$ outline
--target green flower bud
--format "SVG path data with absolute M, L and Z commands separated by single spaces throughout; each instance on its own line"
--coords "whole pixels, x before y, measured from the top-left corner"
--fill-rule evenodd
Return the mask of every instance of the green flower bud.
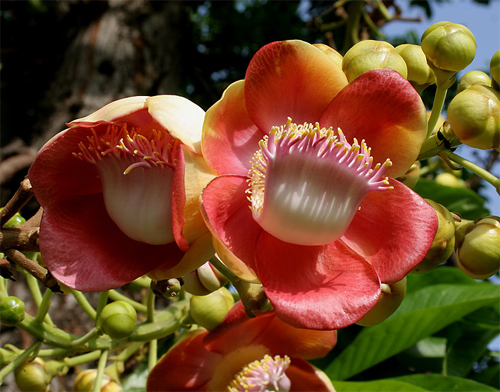
M 342 68 L 343 56 L 338 52 L 329 46 L 324 44 L 319 43 L 315 44 L 312 45 L 319 49 L 334 61 L 341 70 Z
M 94 387 L 95 380 L 97 375 L 97 369 L 89 369 L 83 371 L 77 375 L 75 379 L 73 388 L 75 392 L 92 392 Z M 102 377 L 100 392 L 123 392 L 122 386 L 115 381 L 111 379 L 108 375 L 104 373 Z
M 490 71 L 491 77 L 496 84 L 496 88 L 498 91 L 498 86 L 500 83 L 500 50 L 498 50 L 492 57 L 490 63 Z
M 201 326 L 209 330 L 216 328 L 222 321 L 228 312 L 234 304 L 234 300 L 232 294 L 224 287 L 221 288 L 205 296 L 193 296 L 190 300 L 190 314 L 194 321 Z
M 135 309 L 128 302 L 122 301 L 115 301 L 105 306 L 102 311 L 99 320 L 99 325 L 101 325 L 105 333 L 114 339 L 123 339 L 129 336 L 134 331 L 137 319 L 137 314 Z
M 401 280 L 393 284 L 381 284 L 381 294 L 375 306 L 355 324 L 363 326 L 373 326 L 379 324 L 386 319 L 396 311 L 402 302 L 405 296 L 407 287 L 407 279 L 406 277 Z
M 476 41 L 474 36 L 470 30 L 462 25 L 444 21 L 433 24 L 423 34 L 421 38 L 421 46 L 430 64 L 439 69 L 447 71 L 456 72 L 464 69 L 471 63 L 475 56 L 476 50 Z
M 384 41 L 366 40 L 357 43 L 348 50 L 343 59 L 342 68 L 347 77 L 348 81 L 350 82 L 363 73 L 369 70 L 375 69 L 386 68 L 395 70 L 401 74 L 404 78 L 407 78 L 408 72 L 405 61 L 401 55 L 396 51 L 392 45 Z
M 451 173 L 445 172 L 437 175 L 435 179 L 436 183 L 446 186 L 452 187 L 455 188 L 463 188 L 464 186 L 464 182 Z
M 181 291 L 182 287 L 181 278 L 177 279 L 178 278 L 169 278 L 171 279 L 157 280 L 151 280 L 151 288 L 153 292 L 156 296 L 170 298 L 175 297 Z
M 409 44 L 403 44 L 394 48 L 402 57 L 407 65 L 408 73 L 408 79 L 417 90 L 421 91 L 426 87 L 435 82 L 434 73 L 427 63 L 427 58 L 419 45 Z
M 470 71 L 463 75 L 459 81 L 457 88 L 457 94 L 461 92 L 474 85 L 481 85 L 491 87 L 491 80 L 489 76 L 485 73 L 481 71 Z
M 16 227 L 21 225 L 26 222 L 25 218 L 22 217 L 18 211 L 17 213 L 8 220 L 4 225 L 4 227 Z M 1 209 L 0 207 L 0 211 L 2 211 L 4 207 L 2 207 Z
M 414 188 L 420 177 L 420 163 L 421 162 L 417 161 L 415 163 L 411 165 L 407 172 L 402 176 L 397 178 L 397 180 L 401 182 L 405 185 L 410 188 Z
M 184 290 L 194 295 L 200 296 L 207 295 L 223 286 L 228 282 L 227 278 L 212 266 L 211 262 L 207 262 L 187 275 L 183 277 L 184 282 L 183 286 Z
M 452 214 L 444 206 L 429 199 L 424 199 L 435 209 L 438 219 L 438 228 L 431 246 L 425 257 L 411 272 L 426 272 L 436 267 L 448 259 L 452 254 L 455 243 L 455 222 Z
M 500 270 L 500 218 L 495 216 L 490 216 L 473 223 L 469 222 L 465 222 L 458 231 L 456 255 L 458 268 L 466 275 L 475 279 L 486 279 L 490 277 Z
M 462 143 L 474 148 L 483 149 L 500 148 L 500 93 L 490 87 L 479 85 L 474 85 L 469 88 L 456 95 L 452 100 L 448 108 L 447 113 L 448 122 L 456 135 Z
M 21 392 L 45 392 L 49 390 L 51 378 L 47 373 L 43 359 L 37 357 L 32 361 L 27 361 L 23 363 L 14 370 L 15 381 L 18 388 Z
M 0 320 L 3 325 L 8 326 L 15 326 L 23 320 L 25 316 L 25 309 L 23 301 L 14 296 L 9 296 L 1 299 L 0 302 Z

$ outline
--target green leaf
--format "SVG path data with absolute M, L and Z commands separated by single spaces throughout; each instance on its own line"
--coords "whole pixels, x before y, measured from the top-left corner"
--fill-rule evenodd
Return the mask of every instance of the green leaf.
M 464 391 L 485 392 L 498 392 L 498 390 L 484 384 L 471 380 L 458 377 L 446 376 L 435 374 L 416 374 L 418 375 L 405 376 L 394 378 L 391 380 L 404 382 L 416 386 L 420 387 L 428 391 L 442 392 L 443 391 L 451 392 L 455 391 L 460 392 Z
M 466 391 L 483 392 L 498 392 L 498 390 L 484 384 L 471 380 L 455 377 L 444 376 L 437 374 L 420 374 L 416 375 L 370 381 L 360 382 L 332 381 L 337 392 L 411 392 L 416 391 L 439 392 L 460 392 Z
M 334 380 L 345 380 L 391 357 L 412 346 L 422 339 L 433 334 L 470 313 L 482 307 L 487 306 L 499 300 L 500 296 L 500 287 L 486 283 L 475 285 L 433 285 L 409 294 L 395 314 L 381 324 L 363 329 L 356 337 L 354 341 L 343 351 L 326 367 L 325 372 Z
M 456 188 L 442 185 L 430 180 L 420 179 L 413 190 L 423 197 L 431 199 L 443 205 L 451 211 L 456 212 L 466 219 L 476 219 L 490 214 L 489 210 L 484 206 L 485 200 L 475 192 L 469 189 L 463 188 Z
M 438 284 L 480 284 L 479 282 L 464 275 L 458 268 L 445 266 L 441 266 L 424 273 L 410 273 L 407 277 L 407 295 L 412 292 L 427 286 Z
M 122 383 L 122 387 L 123 391 L 132 392 L 146 392 L 146 385 L 149 372 L 148 370 L 147 361 L 143 360 L 135 370 L 128 376 L 124 379 Z

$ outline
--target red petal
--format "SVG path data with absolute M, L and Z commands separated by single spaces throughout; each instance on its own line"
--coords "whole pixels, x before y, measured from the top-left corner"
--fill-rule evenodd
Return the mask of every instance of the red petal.
M 407 187 L 395 180 L 389 181 L 395 190 L 377 191 L 369 193 L 361 204 L 361 208 L 354 218 L 342 239 L 347 245 L 367 259 L 375 269 L 383 283 L 394 283 L 400 280 L 423 259 L 433 241 L 437 228 L 437 218 L 434 209 L 418 195 Z
M 248 115 L 244 98 L 244 81 L 238 81 L 229 86 L 225 91 L 221 99 L 212 106 L 206 113 L 203 129 L 202 144 L 203 155 L 210 166 L 219 174 L 233 174 L 246 175 L 250 166 L 249 162 L 258 148 L 258 143 L 264 135 L 253 123 Z
M 289 41 L 273 42 L 260 49 L 253 57 L 247 69 L 245 80 L 245 99 L 249 115 L 257 126 L 264 132 L 268 133 L 273 126 L 279 126 L 285 124 L 288 116 L 297 124 L 306 122 L 311 123 L 316 123 L 329 103 L 347 83 L 347 79 L 342 71 L 330 57 L 312 45 L 302 41 Z
M 186 200 L 184 177 L 185 173 L 185 163 L 183 149 L 178 146 L 175 153 L 176 159 L 176 165 L 174 173 L 174 177 L 172 187 L 172 229 L 176 243 L 182 251 L 186 251 L 189 247 L 183 232 L 184 222 L 185 224 L 184 215 L 184 208 Z
M 254 221 L 245 192 L 248 186 L 246 177 L 240 176 L 221 176 L 212 180 L 207 186 L 202 194 L 202 211 L 204 214 L 210 230 L 237 258 L 241 260 L 251 268 L 255 270 L 255 246 L 258 237 L 262 230 L 260 226 Z
M 82 291 L 101 291 L 122 286 L 143 275 L 161 264 L 170 263 L 172 267 L 178 263 L 183 254 L 174 243 L 166 245 L 152 245 L 132 240 L 119 230 L 107 213 L 101 194 L 76 197 L 45 206 L 40 231 L 40 247 L 44 260 L 54 277 L 69 287 Z
M 397 177 L 405 173 L 418 156 L 421 146 L 426 136 L 427 120 L 425 107 L 420 97 L 408 81 L 403 78 L 399 73 L 386 69 L 378 69 L 363 73 L 341 91 L 328 107 L 320 120 L 321 127 L 340 127 L 350 143 L 355 136 L 360 141 L 364 138 L 371 150 L 375 163 L 382 163 L 389 157 L 394 165 L 388 169 L 387 175 L 391 177 Z
M 72 155 L 73 152 L 79 152 L 78 144 L 86 139 L 90 133 L 89 129 L 74 128 L 66 130 L 60 133 L 50 140 L 40 151 L 30 169 L 28 175 L 34 192 L 39 203 L 43 206 L 63 200 L 69 197 L 92 194 L 102 192 L 102 187 L 97 171 L 94 166 L 77 158 Z
M 337 335 L 336 331 L 319 331 L 292 327 L 278 319 L 273 312 L 260 313 L 254 318 L 247 318 L 242 303 L 238 302 L 230 311 L 221 325 L 205 337 L 204 342 L 209 350 L 226 353 L 236 349 L 241 346 L 254 345 L 262 345 L 268 348 L 273 355 L 285 355 L 307 359 L 322 357 L 328 353 L 335 345 Z
M 303 246 L 286 243 L 279 240 L 264 231 L 258 240 L 256 265 L 258 275 L 278 317 L 285 322 L 296 327 L 326 330 L 342 328 L 356 322 L 374 306 L 380 294 L 380 282 L 372 266 L 364 259 L 339 241 L 323 246 Z
M 189 333 L 163 356 L 152 370 L 148 377 L 147 386 L 146 391 L 151 392 L 156 391 L 160 392 L 175 391 L 202 391 L 206 390 L 206 386 L 211 379 L 218 363 L 222 357 L 218 354 L 207 351 L 203 346 L 202 341 L 207 332 L 202 330 L 196 330 Z
M 286 374 L 291 382 L 291 387 L 290 392 L 296 391 L 297 392 L 324 392 L 322 391 L 330 392 L 332 391 L 331 386 L 329 389 L 328 380 L 323 381 L 321 377 L 326 377 L 326 375 L 319 373 L 318 375 L 318 370 L 314 368 L 314 366 L 305 361 L 298 358 L 292 358 L 290 367 L 287 369 Z

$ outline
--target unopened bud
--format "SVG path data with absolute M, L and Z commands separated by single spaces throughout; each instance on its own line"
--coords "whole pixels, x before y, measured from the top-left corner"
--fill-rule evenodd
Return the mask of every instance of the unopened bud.
M 405 78 L 407 78 L 408 72 L 405 61 L 401 55 L 396 51 L 392 45 L 385 41 L 365 40 L 357 43 L 348 50 L 343 59 L 342 68 L 347 77 L 348 81 L 350 82 L 366 71 L 370 70 L 383 68 L 392 69 L 400 73 Z
M 23 392 L 45 392 L 49 390 L 51 378 L 47 373 L 44 361 L 40 358 L 36 357 L 33 361 L 27 361 L 23 363 L 14 370 L 15 381 L 19 390 Z
M 468 72 L 460 78 L 457 88 L 457 94 L 469 88 L 474 85 L 481 85 L 491 87 L 491 78 L 485 73 L 481 71 L 473 70 Z
M 435 182 L 441 185 L 442 185 L 455 188 L 465 187 L 464 186 L 463 180 L 461 180 L 451 173 L 445 172 L 437 175 L 435 179 Z
M 227 278 L 211 265 L 210 261 L 206 263 L 183 277 L 184 282 L 183 289 L 191 294 L 199 296 L 207 295 L 223 286 L 228 282 Z
M 430 248 L 423 260 L 411 271 L 414 272 L 426 272 L 436 267 L 446 261 L 451 255 L 453 251 L 455 243 L 455 222 L 453 216 L 450 211 L 440 204 L 430 199 L 424 199 L 435 209 L 438 219 L 438 228 Z
M 464 69 L 471 63 L 475 56 L 476 50 L 476 41 L 474 36 L 470 30 L 463 25 L 444 21 L 433 24 L 423 34 L 421 38 L 421 46 L 430 64 L 437 68 L 442 70 L 456 72 Z
M 0 299 L 0 322 L 5 326 L 15 326 L 23 320 L 25 316 L 25 309 L 24 302 L 14 296 L 8 296 Z
M 3 226 L 6 227 L 16 227 L 21 225 L 26 222 L 25 218 L 21 216 L 22 215 L 18 212 L 8 220 Z M 2 207 L 1 206 L 0 211 L 2 211 L 4 207 Z
M 89 369 L 83 371 L 76 376 L 73 388 L 75 392 L 92 392 L 94 389 L 95 380 L 97 376 L 97 369 Z M 101 385 L 100 392 L 123 392 L 123 390 L 119 383 L 111 379 L 108 375 L 104 373 L 101 380 Z
M 427 63 L 427 58 L 419 45 L 409 44 L 403 44 L 395 47 L 395 49 L 402 57 L 407 65 L 408 73 L 408 79 L 415 88 L 419 91 L 423 91 L 423 89 L 435 81 L 434 73 Z
M 234 299 L 232 295 L 224 286 L 219 289 L 205 296 L 193 296 L 190 300 L 190 314 L 194 321 L 201 326 L 209 330 L 216 328 L 222 321 L 228 312 L 234 304 Z
M 315 44 L 312 45 L 319 49 L 334 61 L 335 64 L 341 69 L 342 69 L 343 56 L 338 52 L 329 46 L 324 44 L 319 43 Z
M 99 318 L 98 325 L 101 325 L 105 333 L 114 339 L 123 339 L 131 335 L 136 326 L 137 316 L 136 310 L 128 302 L 122 301 L 115 301 L 105 306 L 102 311 Z
M 405 185 L 410 188 L 414 188 L 420 177 L 420 163 L 421 162 L 417 161 L 413 164 L 412 164 L 405 174 L 402 176 L 396 179 Z
M 490 71 L 491 77 L 494 83 L 493 84 L 492 83 L 498 92 L 500 81 L 500 50 L 498 50 L 492 57 L 490 63 Z
M 462 143 L 474 148 L 483 149 L 500 148 L 500 93 L 490 87 L 479 85 L 474 85 L 469 88 L 456 95 L 452 100 L 448 108 L 447 113 L 448 122 L 456 135 Z
M 169 298 L 174 297 L 180 292 L 183 284 L 183 279 L 171 278 L 172 279 L 158 280 L 151 280 L 151 289 L 156 296 Z
M 401 280 L 392 284 L 381 284 L 381 294 L 375 306 L 355 324 L 363 326 L 371 326 L 379 324 L 386 319 L 396 311 L 402 302 L 405 296 L 407 287 L 407 279 L 406 277 Z
M 457 236 L 457 248 L 456 252 L 458 268 L 466 275 L 475 279 L 486 279 L 490 277 L 500 270 L 500 218 L 495 216 L 490 216 L 471 223 L 465 224 Z

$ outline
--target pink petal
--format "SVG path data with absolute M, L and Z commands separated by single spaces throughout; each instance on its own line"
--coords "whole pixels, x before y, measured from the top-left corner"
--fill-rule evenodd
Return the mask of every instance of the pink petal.
M 221 176 L 212 180 L 207 186 L 202 194 L 202 212 L 204 215 L 208 226 L 213 235 L 217 237 L 228 249 L 238 259 L 242 261 L 252 269 L 255 269 L 255 246 L 258 237 L 262 230 L 260 226 L 254 221 L 245 192 L 248 186 L 246 177 L 240 176 Z
M 245 80 L 245 100 L 250 117 L 257 126 L 264 132 L 268 133 L 273 126 L 279 126 L 286 123 L 287 117 L 291 117 L 294 123 L 316 123 L 330 102 L 348 82 L 342 71 L 329 56 L 312 45 L 302 41 L 289 41 L 273 42 L 260 49 L 253 57 L 247 69 Z
M 209 165 L 219 174 L 233 174 L 246 175 L 250 167 L 249 162 L 255 152 L 259 147 L 258 143 L 264 135 L 253 123 L 248 115 L 244 98 L 244 81 L 239 81 L 230 85 L 225 91 L 221 99 L 217 102 L 207 111 L 203 128 L 202 148 L 203 154 Z
M 189 333 L 163 356 L 152 370 L 148 377 L 147 386 L 146 390 L 149 392 L 186 391 L 205 391 L 206 387 L 213 375 L 215 368 L 222 358 L 220 355 L 206 350 L 203 346 L 202 341 L 207 332 L 201 329 L 189 332 Z
M 391 179 L 390 183 L 395 189 L 369 193 L 361 204 L 361 208 L 355 216 L 348 229 L 341 240 L 355 251 L 363 256 L 370 262 L 377 272 L 382 283 L 394 283 L 400 280 L 421 261 L 427 252 L 434 238 L 437 228 L 437 220 L 435 210 L 418 195 L 403 184 Z
M 145 109 L 147 96 L 133 96 L 114 101 L 108 104 L 87 116 L 75 120 L 70 124 L 83 122 L 84 123 L 92 123 L 104 121 L 113 121 L 120 118 L 127 117 L 141 111 L 141 110 Z
M 286 374 L 291 382 L 291 387 L 290 392 L 324 392 L 322 391 L 329 392 L 335 391 L 332 387 L 330 381 L 326 379 L 327 377 L 324 373 L 314 367 L 314 366 L 307 362 L 298 358 L 292 358 L 290 367 L 287 369 Z
M 340 127 L 350 143 L 355 136 L 360 142 L 363 138 L 371 149 L 375 163 L 382 163 L 389 157 L 394 165 L 388 169 L 387 175 L 391 177 L 397 177 L 405 173 L 418 156 L 421 146 L 426 136 L 427 120 L 425 107 L 420 97 L 408 81 L 395 71 L 384 69 L 379 69 L 365 72 L 343 89 L 334 99 L 319 120 L 322 127 Z
M 364 259 L 341 242 L 337 241 L 325 246 L 303 246 L 290 244 L 279 240 L 264 231 L 258 240 L 256 264 L 258 276 L 261 281 L 278 317 L 285 322 L 295 327 L 328 330 L 342 328 L 356 322 L 374 306 L 380 294 L 380 282 L 372 266 Z
M 108 215 L 101 194 L 70 198 L 45 206 L 40 231 L 40 249 L 48 268 L 57 280 L 72 288 L 82 291 L 101 291 L 122 286 L 143 275 L 161 264 L 170 263 L 171 267 L 177 264 L 183 255 L 175 243 L 164 245 L 151 245 L 133 240 L 122 233 Z

